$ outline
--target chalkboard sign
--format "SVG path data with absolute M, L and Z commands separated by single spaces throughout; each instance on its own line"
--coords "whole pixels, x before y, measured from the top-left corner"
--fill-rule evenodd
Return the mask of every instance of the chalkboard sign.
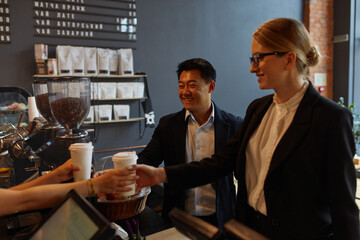
M 125 42 L 136 42 L 136 36 L 137 21 L 136 12 L 136 4 L 135 0 L 125 1 L 114 1 L 76 0 L 34 0 L 34 36 L 48 38 L 57 38 L 76 39 L 81 40 L 85 39 L 100 40 L 104 42 L 108 41 Z
M 0 44 L 7 44 L 11 43 L 10 38 L 10 13 L 9 0 L 0 0 Z

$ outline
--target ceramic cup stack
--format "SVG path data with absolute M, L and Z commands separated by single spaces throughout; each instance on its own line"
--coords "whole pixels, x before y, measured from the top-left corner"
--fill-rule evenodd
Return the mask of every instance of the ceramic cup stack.
M 90 179 L 91 171 L 91 167 L 93 151 L 93 147 L 91 142 L 89 143 L 77 143 L 71 144 L 69 148 L 73 165 L 79 167 L 80 169 L 79 171 L 75 171 L 73 172 L 74 176 L 74 181 L 80 181 L 88 179 Z
M 114 164 L 114 168 L 117 169 L 123 169 L 136 164 L 137 156 L 135 151 L 131 151 L 133 152 L 121 152 L 114 155 L 112 159 Z M 120 192 L 118 193 L 122 196 L 130 196 L 135 194 L 135 184 L 131 184 L 130 187 L 131 185 L 132 190 L 127 192 Z

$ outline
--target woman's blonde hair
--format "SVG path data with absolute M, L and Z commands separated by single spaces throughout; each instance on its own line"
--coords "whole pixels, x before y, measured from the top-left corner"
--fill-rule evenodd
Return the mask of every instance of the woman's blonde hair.
M 319 63 L 320 59 L 320 54 L 317 49 L 314 45 L 312 40 L 308 32 L 303 24 L 298 21 L 294 19 L 284 18 L 278 18 L 266 22 L 259 27 L 253 34 L 254 39 L 258 42 L 265 47 L 274 50 L 272 51 L 287 52 L 291 51 L 296 53 L 297 59 L 297 67 L 300 73 L 307 75 L 308 73 L 308 68 L 315 66 Z

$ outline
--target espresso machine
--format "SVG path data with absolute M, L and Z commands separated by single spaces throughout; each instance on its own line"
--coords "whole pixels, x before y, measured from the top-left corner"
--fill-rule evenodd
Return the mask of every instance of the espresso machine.
M 80 142 L 91 142 L 88 132 L 79 128 L 87 116 L 90 108 L 90 79 L 78 77 L 60 77 L 33 82 L 33 88 L 36 101 L 37 107 L 42 116 L 47 120 L 47 124 L 43 125 L 40 129 L 32 133 L 26 138 L 17 142 L 14 145 L 11 152 L 13 152 L 12 156 L 15 161 L 28 161 L 33 162 L 40 172 L 52 170 L 61 165 L 70 158 L 69 146 L 73 143 Z
M 39 124 L 36 119 L 29 123 L 28 130 L 23 132 L 22 128 L 16 128 L 13 126 L 3 126 L 0 130 L 0 150 L 4 151 L 8 149 L 15 166 L 15 184 L 30 180 L 36 177 L 45 171 L 51 170 L 61 165 L 70 158 L 69 146 L 73 143 L 80 142 L 90 142 L 90 137 L 87 131 L 79 129 L 81 125 L 87 116 L 90 108 L 90 78 L 68 77 L 62 77 L 60 78 L 48 79 L 45 81 L 34 82 L 33 87 L 35 97 L 38 110 L 47 121 L 45 124 Z M 33 224 L 37 223 L 42 217 L 41 213 L 36 211 L 16 214 L 7 216 L 6 221 L 8 231 L 16 231 Z M 36 172 L 29 179 L 26 175 L 32 171 Z M 23 239 L 21 233 L 19 238 Z

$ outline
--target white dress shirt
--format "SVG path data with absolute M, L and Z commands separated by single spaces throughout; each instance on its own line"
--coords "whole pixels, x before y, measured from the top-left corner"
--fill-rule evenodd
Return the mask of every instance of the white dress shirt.
M 263 118 L 260 124 L 249 140 L 246 150 L 246 184 L 248 196 L 248 204 L 256 210 L 265 215 L 267 215 L 267 211 L 264 193 L 264 183 L 271 163 L 272 157 L 277 145 L 292 122 L 296 111 L 309 85 L 308 81 L 305 81 L 305 83 L 301 90 L 286 102 L 281 104 L 277 104 L 277 97 L 276 93 L 274 94 L 273 101 Z
M 185 120 L 188 118 L 188 122 L 186 138 L 186 162 L 199 161 L 206 157 L 210 157 L 215 151 L 215 142 L 214 119 L 214 107 L 212 102 L 212 112 L 207 122 L 200 126 L 199 125 L 192 114 L 188 111 L 186 111 Z M 211 184 L 208 184 L 203 186 L 197 187 L 186 191 L 185 210 L 188 214 L 199 216 L 207 216 L 215 213 L 216 209 L 216 193 Z

